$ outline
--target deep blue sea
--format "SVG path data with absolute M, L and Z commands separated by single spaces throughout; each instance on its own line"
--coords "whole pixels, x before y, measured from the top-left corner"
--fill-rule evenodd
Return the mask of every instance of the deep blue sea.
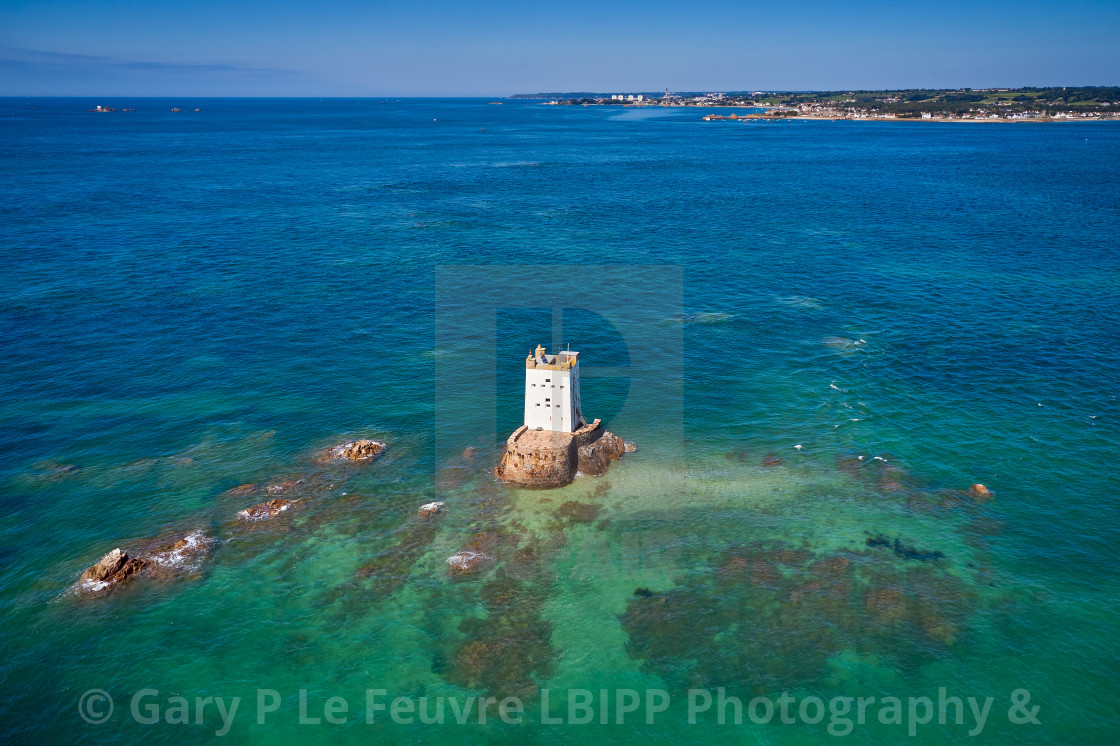
M 1120 375 L 1120 123 L 701 122 L 705 109 L 548 106 L 536 101 L 465 99 L 100 99 L 0 99 L 0 333 L 0 731 L 5 742 L 50 743 L 712 743 L 1108 743 L 1118 735 L 1118 402 Z M 537 344 L 581 350 L 583 412 L 638 446 L 603 477 L 582 476 L 560 490 L 511 489 L 491 476 L 502 442 L 521 420 L 524 355 Z M 101 596 L 74 588 L 80 574 L 115 546 L 134 552 L 189 535 L 208 550 Z M 384 455 L 360 466 L 317 463 L 323 449 L 361 436 L 385 441 Z M 296 502 L 270 521 L 238 521 L 237 511 L 280 493 Z M 451 576 L 445 558 L 472 546 L 493 557 L 477 574 Z M 496 699 L 459 724 L 452 711 L 482 697 Z M 419 520 L 416 509 L 432 499 L 446 503 L 437 520 Z M 506 697 L 524 711 L 503 721 L 496 704 Z M 227 725 L 217 705 L 240 699 Z

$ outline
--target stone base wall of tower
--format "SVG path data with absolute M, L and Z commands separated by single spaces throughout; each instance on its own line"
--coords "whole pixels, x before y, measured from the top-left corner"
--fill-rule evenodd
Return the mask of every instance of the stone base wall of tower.
M 598 419 L 572 433 L 532 430 L 523 425 L 508 438 L 505 452 L 500 463 L 495 469 L 496 476 L 503 481 L 524 486 L 539 487 L 558 487 L 570 483 L 578 470 L 591 475 L 603 474 L 611 460 L 617 460 L 625 452 L 635 450 L 633 445 L 602 429 Z

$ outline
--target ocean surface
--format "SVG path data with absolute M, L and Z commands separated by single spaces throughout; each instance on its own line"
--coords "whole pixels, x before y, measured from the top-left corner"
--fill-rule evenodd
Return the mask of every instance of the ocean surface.
M 224 739 L 250 743 L 822 743 L 1107 743 L 1120 733 L 1117 474 L 1120 365 L 1120 123 L 976 124 L 856 122 L 702 123 L 706 110 L 552 106 L 513 100 L 107 99 L 0 99 L 2 373 L 0 379 L 0 733 L 6 743 L 199 743 L 222 740 L 223 718 L 211 698 L 242 699 Z M 606 474 L 551 491 L 505 488 L 490 473 L 505 437 L 521 422 L 523 357 L 538 343 L 581 350 L 583 412 L 638 446 Z M 74 587 L 81 573 L 114 547 L 132 550 L 188 536 L 206 552 L 165 556 L 166 572 L 96 596 Z M 360 436 L 385 441 L 384 455 L 362 465 L 318 464 L 323 449 Z M 451 714 L 471 697 L 518 698 L 521 723 Z M 368 689 L 379 703 L 447 704 L 443 724 L 367 710 Z M 279 493 L 297 502 L 271 521 L 238 521 L 239 510 Z M 472 546 L 493 558 L 475 574 L 451 576 L 446 558 Z M 719 690 L 743 701 L 742 724 L 717 721 Z M 840 713 L 848 697 L 875 697 L 862 724 Z M 795 699 L 789 723 L 761 715 L 784 692 Z M 962 721 L 938 717 L 938 696 L 964 698 Z M 966 697 L 993 701 L 980 732 Z M 446 502 L 442 515 L 424 522 L 416 509 L 432 499 Z M 884 697 L 899 697 L 899 718 L 881 708 Z M 97 104 L 136 111 L 88 113 Z

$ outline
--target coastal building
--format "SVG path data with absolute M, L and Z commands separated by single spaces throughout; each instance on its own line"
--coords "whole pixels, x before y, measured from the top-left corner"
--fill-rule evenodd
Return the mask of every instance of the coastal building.
M 544 430 L 571 433 L 584 424 L 580 405 L 579 353 L 565 350 L 553 355 L 546 354 L 545 348 L 540 345 L 526 357 L 524 424 L 529 430 Z

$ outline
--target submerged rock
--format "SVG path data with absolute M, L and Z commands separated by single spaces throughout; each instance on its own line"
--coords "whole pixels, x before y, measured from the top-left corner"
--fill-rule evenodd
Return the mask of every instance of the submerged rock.
M 79 465 L 61 463 L 51 460 L 36 462 L 33 466 L 37 471 L 37 477 L 49 480 L 59 479 L 76 475 L 83 468 Z
M 356 462 L 371 460 L 380 455 L 386 446 L 384 442 L 366 439 L 361 439 L 340 444 L 326 450 L 320 462 L 342 460 Z
M 258 489 L 257 485 L 249 483 L 246 483 L 230 489 L 226 491 L 226 494 L 230 496 L 248 496 L 256 493 Z
M 512 577 L 498 575 L 479 589 L 479 598 L 485 611 L 485 617 L 467 616 L 459 625 L 460 638 L 441 658 L 440 673 L 451 683 L 471 689 L 484 689 L 494 696 L 532 697 L 538 693 L 538 680 L 548 680 L 552 672 L 552 662 L 556 654 L 551 645 L 552 625 L 543 613 L 548 589 L 535 582 L 524 582 Z
M 596 505 L 577 501 L 567 501 L 562 504 L 557 512 L 557 516 L 562 519 L 575 523 L 589 523 L 597 517 L 600 511 L 600 507 Z
M 784 463 L 782 458 L 774 454 L 769 454 L 763 458 L 762 463 L 763 467 L 774 467 L 782 465 Z
M 836 654 L 847 649 L 863 651 L 911 671 L 946 653 L 967 630 L 978 599 L 961 579 L 933 563 L 899 563 L 877 553 L 862 555 L 841 551 L 816 556 L 802 549 L 758 542 L 738 545 L 713 558 L 710 573 L 693 573 L 670 591 L 647 594 L 637 589 L 619 620 L 627 635 L 626 651 L 644 670 L 662 678 L 669 686 L 683 688 L 728 686 L 769 691 L 828 682 Z
M 896 555 L 910 560 L 929 561 L 942 559 L 946 556 L 940 551 L 922 551 L 906 545 L 897 538 L 893 540 L 881 535 L 867 538 L 865 542 L 866 546 L 873 548 L 891 548 Z
M 462 457 L 462 461 L 469 463 L 474 461 L 477 457 L 478 453 L 476 447 L 467 447 L 463 452 Z
M 254 521 L 274 517 L 289 509 L 293 501 L 283 498 L 275 498 L 251 506 L 237 513 L 238 519 L 246 521 Z

